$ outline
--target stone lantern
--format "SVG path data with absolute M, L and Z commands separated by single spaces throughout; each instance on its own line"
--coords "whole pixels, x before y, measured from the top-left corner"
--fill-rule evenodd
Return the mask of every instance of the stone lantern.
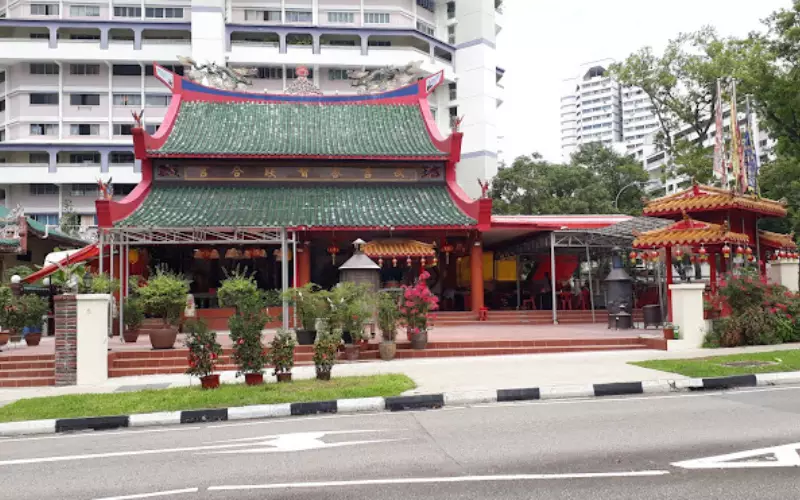
M 366 243 L 360 238 L 353 242 L 355 251 L 352 257 L 339 267 L 340 277 L 340 282 L 349 282 L 357 284 L 367 284 L 372 292 L 377 292 L 380 287 L 380 266 L 363 253 L 363 247 Z

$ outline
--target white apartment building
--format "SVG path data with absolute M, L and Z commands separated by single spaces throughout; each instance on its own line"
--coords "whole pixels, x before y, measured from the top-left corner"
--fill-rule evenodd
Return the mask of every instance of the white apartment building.
M 641 89 L 624 87 L 607 74 L 608 67 L 615 62 L 612 58 L 583 64 L 578 72 L 578 76 L 564 80 L 561 102 L 561 145 L 563 161 L 569 161 L 571 155 L 582 145 L 592 143 L 601 143 L 609 147 L 614 147 L 624 153 L 634 154 L 644 144 L 644 140 L 658 125 L 648 98 Z
M 47 224 L 57 224 L 65 201 L 69 199 L 85 225 L 93 225 L 97 178 L 112 178 L 116 196 L 128 193 L 141 177 L 132 153 L 131 112 L 145 108 L 144 122 L 151 133 L 159 127 L 170 100 L 169 91 L 151 75 L 153 61 L 181 71 L 176 56 L 190 56 L 197 61 L 258 68 L 251 91 L 282 92 L 300 64 L 309 68 L 314 83 L 325 93 L 354 93 L 346 74 L 348 69 L 369 69 L 421 60 L 424 74 L 444 71 L 446 82 L 429 99 L 440 129 L 447 134 L 453 117 L 465 117 L 460 127 L 465 136 L 457 180 L 469 194 L 477 197 L 480 192 L 477 180 L 491 178 L 497 172 L 498 152 L 496 109 L 502 102 L 502 69 L 497 67 L 495 39 L 502 26 L 502 0 L 0 0 L 0 202 L 10 207 L 20 204 L 27 214 Z

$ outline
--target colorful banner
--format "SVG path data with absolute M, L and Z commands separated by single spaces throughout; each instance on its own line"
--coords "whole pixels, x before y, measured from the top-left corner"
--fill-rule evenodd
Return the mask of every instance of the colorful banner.
M 728 184 L 727 167 L 725 163 L 725 151 L 724 136 L 723 117 L 721 84 L 718 78 L 717 83 L 716 112 L 715 127 L 715 141 L 713 171 L 715 176 L 719 179 L 722 186 L 726 187 Z
M 752 118 L 749 95 L 747 101 L 747 119 L 744 138 L 744 165 L 746 170 L 747 184 L 747 190 L 755 194 L 758 192 L 757 180 L 759 168 L 759 159 L 756 150 L 756 142 L 758 139 L 754 135 L 752 124 Z
M 743 170 L 741 162 L 742 156 L 742 148 L 741 133 L 738 122 L 738 113 L 736 99 L 736 83 L 734 79 L 732 86 L 732 92 L 730 109 L 731 127 L 731 167 L 734 183 L 734 190 L 739 193 L 743 193 L 744 189 L 743 175 Z

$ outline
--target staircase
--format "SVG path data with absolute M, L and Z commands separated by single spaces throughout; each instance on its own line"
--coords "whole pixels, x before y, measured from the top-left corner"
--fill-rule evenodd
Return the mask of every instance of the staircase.
M 24 355 L 4 356 L 0 357 L 0 388 L 46 386 L 55 385 L 55 357 L 53 353 L 49 355 Z
M 479 322 L 477 314 L 470 311 L 460 312 L 437 312 L 434 324 L 438 327 L 449 326 L 484 325 L 553 325 L 552 310 L 488 310 L 486 321 Z M 558 310 L 557 314 L 558 324 L 593 324 L 592 310 Z M 596 310 L 594 323 L 607 323 L 608 313 L 604 310 Z M 633 312 L 633 322 L 643 322 L 643 312 L 638 309 Z

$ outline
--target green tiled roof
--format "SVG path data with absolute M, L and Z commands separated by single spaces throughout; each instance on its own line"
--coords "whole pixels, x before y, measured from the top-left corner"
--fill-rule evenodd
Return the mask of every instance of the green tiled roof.
M 320 227 L 398 227 L 421 226 L 454 226 L 475 225 L 475 221 L 462 213 L 451 198 L 444 185 L 407 185 L 397 184 L 347 185 L 314 185 L 224 186 L 155 184 L 141 206 L 127 218 L 116 224 L 120 226 L 157 227 L 295 227 L 299 226 Z
M 35 234 L 39 235 L 48 234 L 48 237 L 52 237 L 59 240 L 62 243 L 75 246 L 81 246 L 87 243 L 78 237 L 74 237 L 64 233 L 59 229 L 51 227 L 48 232 L 46 225 L 39 222 L 30 217 L 26 217 L 27 221 L 28 227 L 33 230 Z M 10 210 L 0 205 L 0 218 L 4 218 L 8 217 Z M 4 245 L 11 246 L 11 243 L 3 243 L 3 241 L 16 241 L 16 240 L 0 240 L 0 245 Z
M 434 146 L 425 126 L 419 107 L 411 105 L 330 105 L 255 103 L 183 102 L 174 125 L 167 140 L 160 149 L 151 152 L 156 154 L 247 155 L 293 155 L 404 157 L 440 157 L 446 155 Z

